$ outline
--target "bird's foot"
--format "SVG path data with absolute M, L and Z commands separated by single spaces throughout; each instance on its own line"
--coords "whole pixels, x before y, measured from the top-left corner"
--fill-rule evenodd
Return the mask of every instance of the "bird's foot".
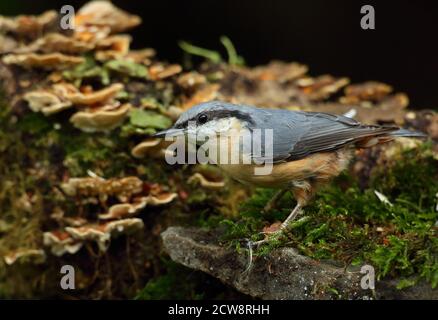
M 296 217 L 301 211 L 301 205 L 298 203 L 287 218 L 283 223 L 277 222 L 266 228 L 260 233 L 265 235 L 264 239 L 256 241 L 247 240 L 248 249 L 249 253 L 249 261 L 248 266 L 244 272 L 245 273 L 249 271 L 252 267 L 253 255 L 253 248 L 258 247 L 262 245 L 270 242 L 270 241 L 279 239 L 284 233 L 288 226 Z
M 252 241 L 248 239 L 245 240 L 247 240 L 248 250 L 248 262 L 247 267 L 243 273 L 244 274 L 245 274 L 250 271 L 253 265 L 253 249 L 256 248 L 265 243 L 268 243 L 269 241 L 282 235 L 284 230 L 282 229 L 278 229 L 280 230 L 272 231 L 266 231 L 259 233 L 265 235 L 265 239 L 257 241 Z
M 264 231 L 259 234 L 261 234 L 265 235 L 265 238 L 261 240 L 256 241 L 252 241 L 250 244 L 254 247 L 258 247 L 263 244 L 268 243 L 269 241 L 277 239 L 284 234 L 284 228 L 280 228 L 280 229 L 273 231 Z

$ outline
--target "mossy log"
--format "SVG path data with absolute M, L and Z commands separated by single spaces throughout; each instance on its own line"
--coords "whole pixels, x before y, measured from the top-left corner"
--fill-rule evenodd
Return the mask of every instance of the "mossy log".
M 215 52 L 184 43 L 180 45 L 187 54 L 205 58 L 199 66 L 174 64 L 160 60 L 154 49 L 130 50 L 131 37 L 123 33 L 142 21 L 139 17 L 123 11 L 105 1 L 95 1 L 76 11 L 81 28 L 69 31 L 59 29 L 59 13 L 52 11 L 26 18 L 0 17 L 0 197 L 0 297 L 11 298 L 176 298 L 180 299 L 241 297 L 240 293 L 201 273 L 192 274 L 178 265 L 172 265 L 163 257 L 160 233 L 169 226 L 184 225 L 214 229 L 220 224 L 227 226 L 222 246 L 235 246 L 239 238 L 255 236 L 264 228 L 285 217 L 291 205 L 291 198 L 269 216 L 259 214 L 270 191 L 260 196 L 259 191 L 234 182 L 211 165 L 171 166 L 162 161 L 166 145 L 152 137 L 155 132 L 171 126 L 181 113 L 194 105 L 214 99 L 264 107 L 349 114 L 366 123 L 391 123 L 425 132 L 430 137 L 426 147 L 416 144 L 389 145 L 359 153 L 347 179 L 336 181 L 334 190 L 322 190 L 309 210 L 309 219 L 294 227 L 298 231 L 272 246 L 295 247 L 300 256 L 292 249 L 281 249 L 278 254 L 299 260 L 301 266 L 316 271 L 314 261 L 330 258 L 347 263 L 368 261 L 375 264 L 385 284 L 392 286 L 390 279 L 405 279 L 404 285 L 423 286 L 423 279 L 436 286 L 438 282 L 435 197 L 437 191 L 438 114 L 432 110 L 408 109 L 409 100 L 406 94 L 394 91 L 391 86 L 375 81 L 352 85 L 347 77 L 309 75 L 307 66 L 301 63 L 274 61 L 262 66 L 245 66 L 228 38 L 222 37 L 228 59 Z M 216 244 L 203 247 L 181 229 L 168 229 L 165 244 L 172 258 L 213 275 L 247 293 L 257 297 L 305 298 L 303 290 L 280 293 L 252 292 L 245 282 L 236 281 L 246 260 L 236 253 Z M 183 261 L 169 245 L 179 237 L 188 258 L 202 248 L 206 250 L 206 260 L 213 249 L 229 258 L 214 259 L 215 267 L 230 271 L 227 275 L 210 272 L 206 263 L 202 268 Z M 66 292 L 59 287 L 59 269 L 66 264 L 75 266 L 78 290 Z M 256 262 L 255 285 L 273 283 L 264 261 L 260 256 Z M 376 197 L 373 191 L 378 191 L 394 204 L 391 210 Z M 322 298 L 336 298 L 343 295 L 335 289 Z M 355 295 L 346 289 L 346 297 L 362 297 L 362 292 Z M 171 230 L 180 230 L 180 235 L 169 236 Z M 404 155 L 401 149 L 408 149 L 412 152 Z M 106 12 L 94 16 L 93 11 Z M 203 235 L 198 229 L 193 235 Z M 205 280 L 213 285 L 204 286 Z

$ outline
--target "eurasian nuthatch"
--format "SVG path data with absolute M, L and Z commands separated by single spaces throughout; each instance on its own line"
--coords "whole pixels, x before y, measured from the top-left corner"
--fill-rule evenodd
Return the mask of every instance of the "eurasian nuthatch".
M 355 148 L 367 148 L 382 143 L 390 141 L 397 137 L 425 137 L 422 133 L 410 131 L 393 126 L 368 125 L 362 124 L 348 117 L 325 113 L 292 111 L 280 109 L 265 109 L 242 105 L 238 105 L 217 101 L 213 101 L 197 105 L 188 110 L 181 115 L 172 128 L 158 133 L 157 137 L 186 135 L 191 131 L 197 135 L 206 136 L 214 136 L 227 134 L 238 135 L 242 132 L 248 132 L 252 134 L 257 131 L 272 131 L 271 143 L 262 138 L 258 147 L 263 151 L 271 150 L 270 159 L 264 158 L 272 163 L 272 170 L 266 175 L 254 174 L 254 168 L 260 165 L 260 153 L 256 156 L 253 150 L 246 153 L 252 163 L 216 163 L 232 177 L 242 182 L 257 186 L 281 189 L 267 205 L 267 209 L 273 205 L 286 191 L 291 191 L 298 203 L 280 227 L 280 232 L 296 217 L 302 207 L 306 205 L 319 186 L 327 182 L 332 178 L 340 174 L 347 166 Z M 220 148 L 229 147 L 229 143 L 220 144 Z M 241 152 L 245 152 L 245 148 L 241 148 Z

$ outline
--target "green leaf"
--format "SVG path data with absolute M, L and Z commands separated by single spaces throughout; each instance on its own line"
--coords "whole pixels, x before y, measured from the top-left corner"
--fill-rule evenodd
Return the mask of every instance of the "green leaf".
M 329 228 L 327 224 L 325 222 L 318 227 L 309 232 L 306 238 L 306 242 L 310 243 L 322 237 L 328 232 Z
M 132 125 L 131 123 L 127 123 L 121 127 L 120 136 L 125 138 L 128 137 L 135 135 L 143 136 L 147 136 L 155 134 L 157 130 L 153 128 L 141 128 L 137 126 Z
M 222 62 L 222 58 L 220 54 L 218 52 L 200 47 L 194 45 L 188 42 L 184 41 L 180 41 L 178 44 L 182 50 L 192 55 L 199 56 L 209 60 L 214 63 L 218 63 Z
M 103 85 L 108 85 L 110 82 L 109 71 L 96 64 L 95 60 L 89 56 L 85 56 L 85 61 L 82 63 L 71 69 L 65 70 L 63 73 L 63 77 L 67 80 L 74 81 L 77 86 L 79 86 L 84 78 L 100 78 L 100 80 Z
M 130 123 L 135 126 L 146 128 L 164 129 L 168 128 L 172 125 L 172 121 L 168 118 L 160 114 L 153 111 L 139 109 L 135 109 L 130 112 Z
M 149 78 L 149 74 L 148 69 L 144 66 L 140 64 L 127 60 L 121 60 L 117 59 L 119 60 L 111 60 L 105 63 L 104 67 L 109 70 L 124 74 L 133 77 L 148 79 Z
M 221 36 L 220 40 L 227 52 L 228 56 L 228 63 L 231 65 L 244 65 L 245 61 L 243 57 L 237 54 L 236 50 L 231 40 L 226 36 Z

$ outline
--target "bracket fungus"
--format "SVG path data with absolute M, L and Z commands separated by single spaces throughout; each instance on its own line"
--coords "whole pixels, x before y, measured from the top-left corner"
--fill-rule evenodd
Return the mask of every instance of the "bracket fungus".
M 20 37 L 35 38 L 41 35 L 46 29 L 50 29 L 51 26 L 56 24 L 58 18 L 58 14 L 55 10 L 51 10 L 43 13 L 37 16 L 26 15 L 22 15 L 12 18 L 0 16 L 0 33 L 10 33 Z
M 77 89 L 72 92 L 64 92 L 64 98 L 68 100 L 75 105 L 87 105 L 92 106 L 98 104 L 104 104 L 114 99 L 119 92 L 124 89 L 124 85 L 120 83 L 114 83 L 107 87 L 100 90 L 87 92 L 81 92 Z
M 380 101 L 393 91 L 392 87 L 384 83 L 373 81 L 363 83 L 359 84 L 354 84 L 347 86 L 344 90 L 345 96 L 340 98 L 340 102 L 346 104 L 357 104 L 363 101 L 372 101 L 376 102 Z
M 18 48 L 14 53 L 24 53 L 35 52 L 40 51 L 46 53 L 54 53 L 59 52 L 72 55 L 85 53 L 93 49 L 95 47 L 91 44 L 62 34 L 56 33 L 50 33 L 41 38 L 36 40 L 32 43 L 27 46 Z
M 126 59 L 136 63 L 138 64 L 149 65 L 151 64 L 151 58 L 153 58 L 154 57 L 156 53 L 154 49 L 150 48 L 144 48 L 146 49 L 134 50 L 130 50 L 125 57 Z
M 44 251 L 45 250 L 37 249 L 18 249 L 20 250 L 13 251 L 9 253 L 4 256 L 4 260 L 7 265 L 11 265 L 17 262 L 30 262 L 34 264 L 39 264 L 44 263 L 46 259 L 46 255 Z
M 116 204 L 110 207 L 108 213 L 102 214 L 99 215 L 99 219 L 105 220 L 118 219 L 129 217 L 134 215 L 144 208 L 148 205 L 154 206 L 158 206 L 170 203 L 177 197 L 177 193 L 163 193 L 158 195 L 150 195 L 143 197 L 134 197 L 131 203 L 126 203 Z
M 73 34 L 73 38 L 78 40 L 84 42 L 88 43 L 94 46 L 98 41 L 105 38 L 110 34 L 111 30 L 108 26 L 95 26 L 77 25 Z
M 158 63 L 160 64 L 155 64 L 150 67 L 149 70 L 149 74 L 152 80 L 161 80 L 175 75 L 181 73 L 182 69 L 181 65 L 176 64 L 164 65 L 166 64 Z
M 340 78 L 336 78 L 329 75 L 324 75 L 314 78 L 309 77 L 298 79 L 297 83 L 305 97 L 306 97 L 310 100 L 321 100 L 327 98 L 331 95 L 335 93 L 340 89 L 345 86 L 349 84 L 350 80 L 346 77 Z
M 0 54 L 8 53 L 13 51 L 18 47 L 18 43 L 14 38 L 4 35 L 3 36 L 0 32 Z
M 104 61 L 114 59 L 118 59 L 123 57 L 127 55 L 129 51 L 130 45 L 132 38 L 128 35 L 115 35 L 103 39 L 97 42 L 96 47 L 95 58 L 100 61 Z
M 137 197 L 133 199 L 132 203 L 122 203 L 113 205 L 109 208 L 108 213 L 98 215 L 99 219 L 104 220 L 123 219 L 134 215 L 140 210 L 146 207 L 148 201 L 147 197 Z
M 180 75 L 177 80 L 177 82 L 182 88 L 187 89 L 196 88 L 207 83 L 207 79 L 206 76 L 195 71 L 191 71 Z
M 218 97 L 219 91 L 221 87 L 219 84 L 213 83 L 215 84 L 207 84 L 198 89 L 191 97 L 187 99 L 183 102 L 182 107 L 185 111 L 186 110 L 192 107 L 197 104 L 205 102 L 212 100 L 214 100 Z
M 172 202 L 176 197 L 177 199 L 177 194 L 175 193 L 161 193 L 163 194 L 153 195 L 149 195 L 148 198 L 148 204 L 150 204 L 153 206 L 157 206 L 166 204 Z
M 203 187 L 210 189 L 220 189 L 224 187 L 226 182 L 222 181 L 216 181 L 207 179 L 204 175 L 198 172 L 189 177 L 188 182 L 189 183 L 198 183 Z
M 78 227 L 66 227 L 65 230 L 75 239 L 83 241 L 95 241 L 97 244 L 100 251 L 105 252 L 108 248 L 111 238 L 123 234 L 130 234 L 139 230 L 143 228 L 144 224 L 142 220 L 137 218 L 127 218 L 129 219 L 118 220 L 93 224 L 89 224 L 84 226 Z
M 141 19 L 139 16 L 130 14 L 116 7 L 110 1 L 95 0 L 84 5 L 77 13 L 75 20 L 75 25 L 78 27 L 98 27 L 103 26 L 108 27 L 111 33 L 117 33 L 125 31 L 134 27 L 141 23 Z
M 117 197 L 119 201 L 126 202 L 135 194 L 142 192 L 143 188 L 143 182 L 137 177 L 132 176 L 118 179 L 105 179 L 96 177 L 74 178 L 70 178 L 67 182 L 62 184 L 61 187 L 66 194 L 71 197 L 98 198 L 102 201 L 106 201 L 109 196 L 113 196 Z
M 78 216 L 74 216 L 70 217 L 70 216 L 68 217 L 64 217 L 61 219 L 63 223 L 64 223 L 67 225 L 76 227 L 84 225 L 88 222 L 86 219 Z
M 153 158 L 164 158 L 167 151 L 167 147 L 173 142 L 165 141 L 162 139 L 148 139 L 136 145 L 131 151 L 131 155 L 136 158 L 143 158 L 147 156 Z
M 68 232 L 58 230 L 56 231 L 45 232 L 43 235 L 43 244 L 50 248 L 52 254 L 56 256 L 61 256 L 66 253 L 73 254 L 77 253 L 83 246 L 83 242 L 77 240 L 72 237 Z
M 35 112 L 41 112 L 45 115 L 51 115 L 66 109 L 72 107 L 72 102 L 63 100 L 57 95 L 53 93 L 46 90 L 37 90 L 35 91 L 31 91 L 24 94 L 23 99 L 27 101 L 31 110 Z
M 28 53 L 24 54 L 10 54 L 3 57 L 2 61 L 6 64 L 12 64 L 20 66 L 24 68 L 31 68 L 54 69 L 63 69 L 74 66 L 80 64 L 84 62 L 84 58 L 76 56 L 65 55 L 61 53 L 38 54 L 34 53 Z
M 297 63 L 287 63 L 280 61 L 273 61 L 268 64 L 269 65 L 256 67 L 248 72 L 250 78 L 266 81 L 269 80 L 273 81 L 277 81 L 280 83 L 284 83 L 295 80 L 305 75 L 309 68 L 305 65 Z
M 128 115 L 129 110 L 131 109 L 131 105 L 128 103 L 123 104 L 119 107 L 112 105 L 107 105 L 88 109 L 75 113 L 70 119 L 74 126 L 79 129 L 86 132 L 108 131 L 115 128 L 121 124 L 125 119 Z

